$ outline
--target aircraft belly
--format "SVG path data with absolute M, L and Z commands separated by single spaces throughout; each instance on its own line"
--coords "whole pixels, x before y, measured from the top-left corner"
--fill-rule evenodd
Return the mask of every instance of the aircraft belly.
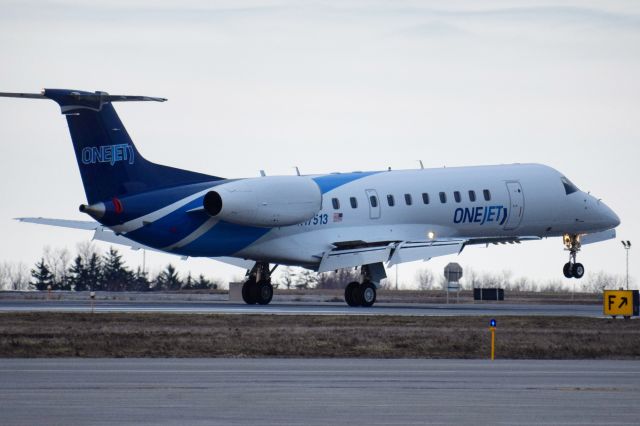
M 264 260 L 274 263 L 290 264 L 311 265 L 319 263 L 321 259 L 316 255 L 323 252 L 325 246 L 317 239 L 306 235 L 297 235 L 278 238 L 266 238 L 262 241 L 258 241 L 239 251 L 234 255 L 241 257 L 253 259 Z

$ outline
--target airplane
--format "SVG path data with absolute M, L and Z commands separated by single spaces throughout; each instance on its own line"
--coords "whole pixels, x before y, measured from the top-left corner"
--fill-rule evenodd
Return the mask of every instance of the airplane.
M 412 170 L 361 171 L 312 175 L 265 176 L 231 179 L 151 163 L 139 153 L 113 107 L 113 102 L 144 101 L 165 102 L 165 98 L 122 95 L 64 89 L 45 89 L 40 93 L 0 93 L 0 97 L 54 100 L 67 120 L 87 200 L 78 209 L 96 221 L 78 221 L 37 218 L 18 218 L 25 222 L 94 230 L 94 239 L 141 248 L 157 250 L 185 257 L 209 257 L 248 269 L 242 287 L 242 298 L 248 304 L 269 304 L 273 298 L 272 273 L 278 265 L 299 266 L 321 273 L 346 268 L 359 268 L 360 280 L 346 284 L 344 299 L 349 306 L 371 307 L 375 302 L 380 283 L 386 277 L 385 266 L 459 253 L 469 245 L 511 244 L 551 237 L 561 237 L 570 257 L 563 267 L 564 277 L 582 278 L 586 269 L 576 258 L 582 245 L 615 238 L 615 229 L 620 223 L 619 216 L 600 199 L 582 191 L 560 172 L 543 164 L 521 164 L 436 168 L 419 168 Z

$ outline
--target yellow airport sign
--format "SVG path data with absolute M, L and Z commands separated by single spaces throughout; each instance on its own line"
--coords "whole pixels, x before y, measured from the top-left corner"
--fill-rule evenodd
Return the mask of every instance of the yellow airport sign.
M 605 290 L 603 303 L 604 315 L 619 316 L 629 317 L 634 315 L 638 315 L 637 303 L 637 297 L 633 297 L 637 294 L 637 291 L 627 290 Z

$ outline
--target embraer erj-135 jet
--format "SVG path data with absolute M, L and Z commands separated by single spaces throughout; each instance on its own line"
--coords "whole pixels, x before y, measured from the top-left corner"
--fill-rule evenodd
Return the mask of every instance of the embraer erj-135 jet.
M 319 272 L 358 267 L 362 278 L 345 286 L 345 301 L 351 306 L 373 306 L 380 281 L 386 277 L 384 266 L 459 253 L 468 245 L 517 243 L 549 237 L 561 237 L 570 259 L 563 267 L 565 277 L 582 278 L 585 268 L 575 260 L 581 245 L 613 238 L 620 221 L 617 215 L 600 200 L 578 189 L 568 178 L 547 165 L 531 164 L 341 173 L 321 175 L 271 176 L 240 179 L 227 179 L 151 163 L 138 152 L 112 105 L 116 101 L 163 101 L 167 99 L 138 96 L 121 96 L 62 89 L 46 89 L 40 94 L 0 93 L 5 97 L 50 99 L 58 103 L 67 120 L 87 199 L 79 208 L 98 222 L 89 222 L 34 218 L 19 219 L 28 222 L 93 230 L 95 239 L 128 245 L 134 248 L 149 248 L 186 257 L 208 257 L 248 268 L 241 295 L 247 304 L 268 304 L 272 298 L 271 274 L 277 265 L 299 266 Z

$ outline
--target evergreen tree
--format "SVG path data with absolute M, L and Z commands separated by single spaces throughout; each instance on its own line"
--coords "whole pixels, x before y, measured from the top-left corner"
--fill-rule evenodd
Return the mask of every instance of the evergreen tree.
M 212 283 L 210 281 L 205 278 L 203 274 L 200 274 L 194 288 L 199 289 L 206 289 L 210 288 Z
M 90 289 L 90 284 L 88 280 L 88 271 L 80 255 L 75 258 L 73 265 L 69 268 L 68 275 L 68 279 L 71 285 L 75 291 L 86 291 Z
M 184 289 L 191 290 L 196 288 L 197 283 L 192 277 L 191 272 L 189 272 L 187 277 L 184 283 L 183 288 Z
M 47 290 L 48 286 L 52 284 L 53 277 L 48 267 L 45 262 L 44 258 L 41 258 L 41 261 L 36 264 L 35 269 L 31 269 L 31 275 L 35 280 L 34 284 L 37 290 Z
M 127 269 L 122 260 L 122 255 L 119 254 L 117 250 L 111 247 L 103 259 L 102 276 L 102 286 L 105 291 L 123 291 L 129 287 L 129 283 L 133 280 L 133 273 Z
M 182 287 L 182 283 L 174 266 L 170 264 L 158 275 L 156 279 L 156 283 L 155 290 L 178 290 Z
M 139 267 L 134 275 L 133 279 L 129 284 L 126 291 L 139 291 L 137 292 L 148 291 L 150 288 L 150 283 L 147 277 L 147 273 L 142 271 L 140 267 Z
M 88 287 L 90 291 L 101 290 L 105 290 L 102 286 L 103 282 L 102 277 L 102 267 L 101 260 L 97 253 L 93 252 L 86 263 L 86 278 Z

